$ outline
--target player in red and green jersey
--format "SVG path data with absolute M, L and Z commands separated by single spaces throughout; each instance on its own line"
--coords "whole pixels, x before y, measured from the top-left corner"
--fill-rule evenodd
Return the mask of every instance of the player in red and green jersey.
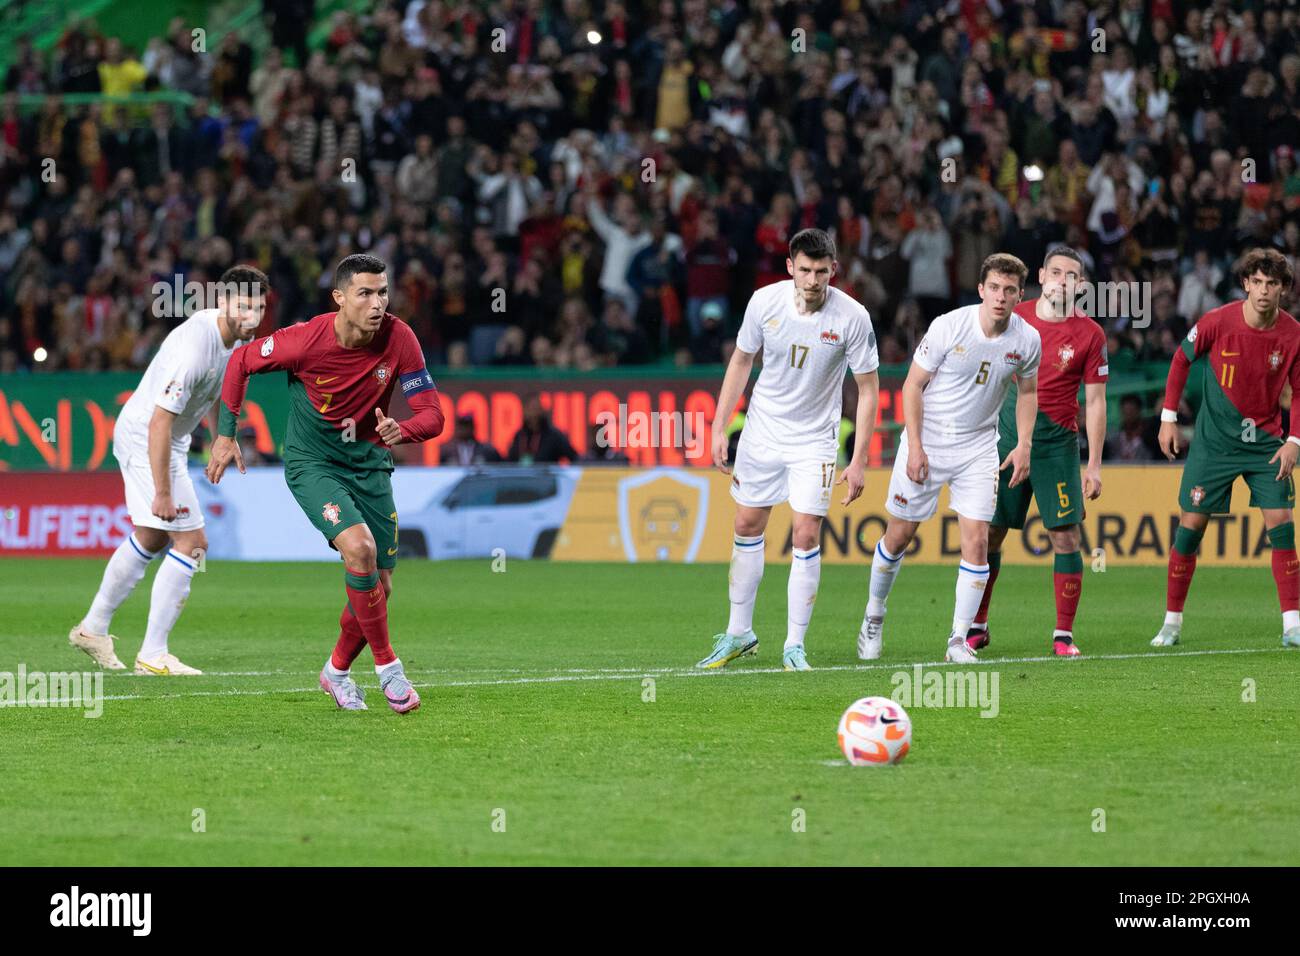
M 988 615 L 991 598 L 1000 567 L 1002 545 L 1009 529 L 1025 527 L 1032 494 L 1054 550 L 1054 587 L 1057 619 L 1052 648 L 1057 656 L 1078 656 L 1079 650 L 1073 639 L 1073 625 L 1080 597 L 1083 566 L 1080 550 L 1080 524 L 1084 516 L 1084 499 L 1096 499 L 1101 493 L 1100 462 L 1106 427 L 1107 348 L 1105 334 L 1096 322 L 1075 310 L 1076 290 L 1084 278 L 1082 259 L 1075 250 L 1060 245 L 1049 250 L 1039 274 L 1041 297 L 1018 304 L 1014 310 L 1038 332 L 1043 345 L 1038 384 L 1038 410 L 1033 434 L 1029 480 L 1012 488 L 1007 471 L 1001 472 L 995 513 L 989 528 L 989 577 L 979 610 L 966 639 L 968 646 L 977 650 L 989 644 Z M 1016 444 L 1015 389 L 1009 393 L 999 419 L 999 457 L 1004 457 Z M 1085 419 L 1089 442 L 1089 458 L 1081 484 L 1077 418 L 1079 385 L 1085 387 Z
M 235 438 L 236 424 L 251 374 L 287 371 L 290 403 L 284 455 L 286 481 L 306 516 L 344 558 L 347 600 L 340 619 L 341 634 L 320 676 L 321 687 L 344 709 L 365 710 L 364 696 L 350 675 L 350 666 L 365 645 L 370 645 L 383 692 L 393 710 L 401 714 L 418 708 L 420 700 L 389 643 L 387 611 L 397 550 L 397 516 L 391 488 L 392 444 L 422 442 L 441 433 L 444 415 L 417 338 L 406 322 L 386 312 L 389 291 L 385 262 L 370 255 L 350 255 L 336 269 L 333 296 L 339 310 L 272 333 L 238 351 L 225 371 L 218 433 L 206 474 L 215 485 L 231 461 L 245 471 Z M 399 384 L 413 414 L 399 423 L 384 412 Z
M 1295 494 L 1292 472 L 1300 452 L 1300 417 L 1292 407 L 1289 432 L 1283 429 L 1281 397 L 1288 383 L 1293 394 L 1300 394 L 1300 323 L 1280 307 L 1282 297 L 1295 280 L 1288 260 L 1274 249 L 1258 248 L 1244 254 L 1237 271 L 1247 297 L 1206 313 L 1193 327 L 1172 360 L 1161 417 L 1159 445 L 1168 459 L 1176 458 L 1180 443 L 1176 414 L 1193 360 L 1207 358 L 1203 402 L 1196 417 L 1195 434 L 1183 472 L 1178 501 L 1182 514 L 1169 557 L 1165 622 L 1151 645 L 1161 647 L 1179 643 L 1183 609 L 1196 564 L 1196 552 L 1210 515 L 1229 512 L 1232 485 L 1240 475 L 1250 489 L 1250 504 L 1261 509 L 1272 551 L 1272 568 L 1282 613 L 1284 646 L 1300 646 L 1300 589 L 1293 517 Z

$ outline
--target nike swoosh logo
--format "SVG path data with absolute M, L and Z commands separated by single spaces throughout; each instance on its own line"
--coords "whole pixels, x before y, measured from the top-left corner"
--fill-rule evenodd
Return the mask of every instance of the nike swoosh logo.
M 387 550 L 387 555 L 391 556 L 396 554 L 398 549 L 396 548 L 391 548 Z
M 1058 511 L 1057 516 L 1058 518 L 1063 517 L 1073 512 L 1072 508 L 1065 511 Z
M 317 377 L 315 381 L 315 385 L 321 385 L 326 384 L 335 380 L 339 377 L 338 375 L 325 378 Z
M 1224 351 L 1220 353 L 1222 357 L 1229 357 L 1238 356 L 1242 353 L 1238 352 L 1232 352 Z
M 165 666 L 161 668 L 154 667 L 143 661 L 137 661 L 138 664 L 146 670 L 155 675 L 169 676 L 169 668 Z

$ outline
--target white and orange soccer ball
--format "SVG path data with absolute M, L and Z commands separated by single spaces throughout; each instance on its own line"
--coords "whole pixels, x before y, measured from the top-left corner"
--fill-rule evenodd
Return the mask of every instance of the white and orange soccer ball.
M 883 766 L 900 762 L 909 752 L 912 733 L 911 719 L 901 705 L 888 698 L 876 696 L 856 700 L 844 713 L 838 725 L 838 741 L 841 749 L 852 766 Z

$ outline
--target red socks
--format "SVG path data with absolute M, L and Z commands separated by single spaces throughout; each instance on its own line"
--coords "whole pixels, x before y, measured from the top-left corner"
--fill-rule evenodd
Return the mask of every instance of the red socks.
M 989 568 L 989 573 L 982 598 L 973 623 L 987 626 L 988 616 L 992 593 L 1000 570 L 1001 551 L 988 553 L 987 560 Z
M 397 659 L 389 640 L 387 621 L 387 596 L 380 582 L 378 573 L 362 574 L 348 568 L 345 577 L 349 603 L 362 635 L 372 651 L 376 665 L 381 666 L 391 663 Z
M 1197 561 L 1196 554 L 1185 555 L 1175 550 L 1171 550 L 1169 559 L 1167 577 L 1167 611 L 1182 613 Z
M 1272 549 L 1272 571 L 1275 581 L 1279 598 L 1280 608 L 1283 612 L 1300 609 L 1300 563 L 1297 558 L 1297 553 L 1294 549 L 1286 550 L 1276 548 Z
M 1081 593 L 1082 572 L 1059 572 L 1054 572 L 1054 585 L 1057 616 L 1056 629 L 1072 632 Z
M 350 602 L 345 604 L 340 619 L 340 634 L 331 658 L 331 664 L 336 670 L 347 671 L 366 644 L 360 625 L 352 611 Z

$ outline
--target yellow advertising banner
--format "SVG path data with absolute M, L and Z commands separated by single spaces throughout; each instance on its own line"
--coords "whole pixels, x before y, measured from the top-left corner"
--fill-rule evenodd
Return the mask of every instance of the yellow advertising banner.
M 608 469 L 585 468 L 551 556 L 554 560 L 617 561 L 728 562 L 731 554 L 734 508 L 729 478 L 717 471 L 690 468 Z M 1085 560 L 1120 564 L 1165 565 L 1178 519 L 1177 493 L 1182 468 L 1175 466 L 1111 466 L 1103 469 L 1103 495 L 1086 506 L 1082 549 Z M 830 563 L 867 563 L 889 517 L 883 507 L 890 469 L 869 469 L 863 495 L 847 508 L 840 505 L 844 486 L 837 486 L 822 532 L 823 560 Z M 1268 567 L 1269 547 L 1261 514 L 1249 506 L 1249 492 L 1240 481 L 1234 488 L 1231 513 L 1212 518 L 1200 547 L 1201 565 Z M 912 561 L 952 564 L 959 559 L 958 517 L 948 509 L 948 491 L 943 490 L 937 515 L 921 526 L 909 552 Z M 1009 533 L 1004 546 L 1004 563 L 1030 564 L 1050 560 L 1050 543 L 1036 508 L 1032 508 L 1024 531 Z M 790 552 L 791 512 L 785 504 L 775 507 L 766 533 L 767 558 L 787 558 Z

